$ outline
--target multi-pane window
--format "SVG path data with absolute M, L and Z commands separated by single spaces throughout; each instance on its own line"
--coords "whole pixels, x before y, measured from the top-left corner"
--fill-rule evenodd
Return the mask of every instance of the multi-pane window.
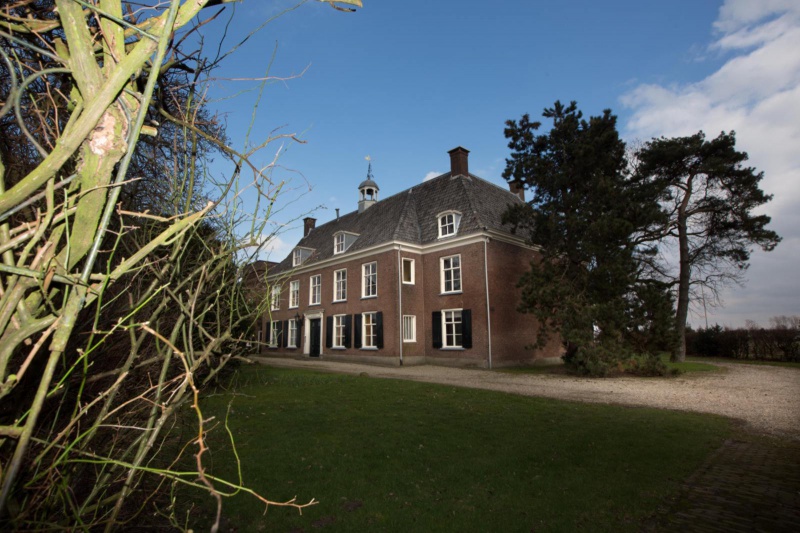
M 459 213 L 452 212 L 444 214 L 439 217 L 439 237 L 444 237 L 457 234 L 459 223 L 461 218 Z
M 377 336 L 376 317 L 376 313 L 364 313 L 362 316 L 362 347 L 369 348 L 373 348 L 377 347 Z
M 310 291 L 309 304 L 312 305 L 321 304 L 321 275 L 315 275 L 310 278 Z
M 301 250 L 297 249 L 296 248 L 293 252 L 292 257 L 292 265 L 295 266 L 299 266 L 302 262 L 302 254 Z
M 410 315 L 403 315 L 403 342 L 416 342 L 416 316 Z
M 450 348 L 458 348 L 462 347 L 462 310 L 446 310 L 442 312 L 443 328 L 443 346 Z
M 334 236 L 334 254 L 342 254 L 345 250 L 345 234 L 341 233 Z
M 441 289 L 442 293 L 460 292 L 462 290 L 461 279 L 461 272 L 460 255 L 445 257 L 441 259 Z
M 299 279 L 294 281 L 290 282 L 289 303 L 289 308 L 297 308 L 299 305 L 299 297 L 300 283 Z
M 406 284 L 414 284 L 415 277 L 414 272 L 414 259 L 402 258 L 402 282 Z
M 377 296 L 377 262 L 373 262 L 362 265 L 363 272 L 362 297 L 372 297 Z
M 346 325 L 345 321 L 346 317 L 345 315 L 337 315 L 333 317 L 333 347 L 340 348 L 345 347 L 345 337 Z
M 271 321 L 270 333 L 269 346 L 273 347 L 277 347 L 279 344 L 280 321 Z
M 271 304 L 270 306 L 271 310 L 279 310 L 280 306 L 280 293 L 281 291 L 279 286 L 273 286 L 272 290 L 271 299 Z
M 297 322 L 294 318 L 288 321 L 288 332 L 287 347 L 293 348 L 297 348 Z
M 347 273 L 346 269 L 334 271 L 334 301 L 345 301 L 347 296 L 346 297 L 347 287 Z

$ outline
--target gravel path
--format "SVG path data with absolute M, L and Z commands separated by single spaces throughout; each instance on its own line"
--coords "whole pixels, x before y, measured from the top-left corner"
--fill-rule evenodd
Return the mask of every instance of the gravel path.
M 726 363 L 715 363 L 724 368 L 725 372 L 691 374 L 670 379 L 624 377 L 595 379 L 556 375 L 523 374 L 494 371 L 433 366 L 384 367 L 317 360 L 300 360 L 277 358 L 255 357 L 258 362 L 271 366 L 301 368 L 348 374 L 367 374 L 373 377 L 412 380 L 576 401 L 652 407 L 718 414 L 742 420 L 753 430 L 800 440 L 800 369 L 773 366 Z

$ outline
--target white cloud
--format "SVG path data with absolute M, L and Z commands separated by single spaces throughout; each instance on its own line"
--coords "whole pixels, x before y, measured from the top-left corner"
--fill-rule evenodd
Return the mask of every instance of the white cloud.
M 769 316 L 781 314 L 800 314 L 800 287 L 795 272 L 800 260 L 800 116 L 800 2 L 793 0 L 728 0 L 724 4 L 714 25 L 716 39 L 709 47 L 713 52 L 731 55 L 718 70 L 698 82 L 670 85 L 642 84 L 622 96 L 622 103 L 634 111 L 624 132 L 629 139 L 647 139 L 651 137 L 689 135 L 703 129 L 709 139 L 723 131 L 737 131 L 737 149 L 748 152 L 751 165 L 764 172 L 763 189 L 775 198 L 762 210 L 773 218 L 771 227 L 785 239 L 773 252 L 767 254 L 758 250 L 752 256 L 747 285 L 743 288 L 732 288 L 722 295 L 728 307 L 715 310 L 708 321 L 735 326 L 742 325 L 748 317 L 766 325 Z
M 428 181 L 442 174 L 441 172 L 432 171 L 427 173 L 423 179 L 423 182 Z

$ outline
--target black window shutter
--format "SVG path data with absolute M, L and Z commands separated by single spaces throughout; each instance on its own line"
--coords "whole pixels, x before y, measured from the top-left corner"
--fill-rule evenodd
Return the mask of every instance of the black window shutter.
M 362 326 L 362 315 L 360 314 L 353 315 L 354 319 L 354 329 L 353 334 L 354 344 L 354 348 L 361 348 L 362 346 L 361 332 Z
M 332 348 L 333 332 L 333 317 L 329 315 L 326 319 L 326 348 Z
M 382 350 L 383 346 L 383 329 L 382 312 L 377 312 L 375 315 L 376 340 L 376 347 Z
M 462 347 L 466 349 L 468 348 L 472 348 L 472 339 L 471 316 L 471 310 L 465 308 L 462 312 Z
M 289 344 L 288 334 L 289 335 L 288 321 L 282 321 L 281 326 L 282 333 L 281 338 L 282 342 L 281 344 L 284 348 L 288 346 Z
M 352 337 L 352 316 L 347 314 L 344 318 L 344 345 L 347 349 L 351 347 Z
M 442 348 L 442 313 L 438 311 L 432 313 L 432 326 L 433 348 L 437 349 Z
M 281 347 L 283 341 L 282 336 L 283 338 L 282 322 L 280 321 L 276 321 L 277 329 L 276 347 Z

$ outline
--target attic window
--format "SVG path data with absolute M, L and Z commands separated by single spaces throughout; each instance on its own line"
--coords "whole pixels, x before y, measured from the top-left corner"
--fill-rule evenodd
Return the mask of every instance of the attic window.
M 334 234 L 334 255 L 342 254 L 347 251 L 360 235 L 344 231 L 341 231 Z
M 334 254 L 342 254 L 345 250 L 345 236 L 342 232 L 334 236 Z
M 439 238 L 455 235 L 457 233 L 461 217 L 461 214 L 457 212 L 449 212 L 439 215 L 438 218 Z
M 306 248 L 298 248 L 293 249 L 292 258 L 292 266 L 295 267 L 300 265 L 304 263 L 312 254 L 313 250 Z

